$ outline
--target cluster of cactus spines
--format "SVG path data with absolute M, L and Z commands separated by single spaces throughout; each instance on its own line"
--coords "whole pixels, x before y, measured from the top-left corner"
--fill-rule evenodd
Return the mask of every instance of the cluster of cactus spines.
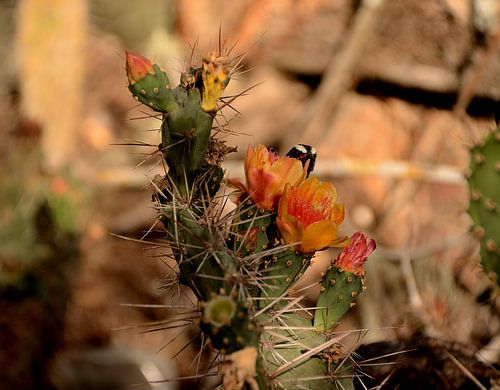
M 474 223 L 473 232 L 480 241 L 481 245 L 480 250 L 481 262 L 485 271 L 497 285 L 500 285 L 499 275 L 500 271 L 500 127 L 496 126 L 485 138 L 482 142 L 471 149 L 471 157 L 469 173 L 467 177 L 470 193 L 469 213 Z
M 257 190 L 236 185 L 241 191 L 228 195 L 220 189 L 223 180 L 222 159 L 233 150 L 211 134 L 213 123 L 219 109 L 228 103 L 218 103 L 235 67 L 220 49 L 218 53 L 203 58 L 201 66 L 192 66 L 181 76 L 179 86 L 172 88 L 164 71 L 144 57 L 127 52 L 127 70 L 130 90 L 137 99 L 162 115 L 160 152 L 168 170 L 165 175 L 152 181 L 159 217 L 166 230 L 167 240 L 179 270 L 179 283 L 188 286 L 198 298 L 200 315 L 196 323 L 202 332 L 204 340 L 222 355 L 219 366 L 225 389 L 282 389 L 352 388 L 353 367 L 333 331 L 335 324 L 351 305 L 362 288 L 362 264 L 375 246 L 367 244 L 365 237 L 355 238 L 333 263 L 332 268 L 323 278 L 323 287 L 314 319 L 312 310 L 301 306 L 301 297 L 292 295 L 292 286 L 306 271 L 316 250 L 324 249 L 334 241 L 337 225 L 343 218 L 343 206 L 335 204 L 336 192 L 332 185 L 306 178 L 310 172 L 309 166 L 291 157 L 280 157 L 261 145 L 247 153 L 246 172 L 249 176 L 258 175 Z M 310 216 L 322 219 L 327 233 L 309 231 L 308 246 L 301 244 L 301 239 L 285 239 L 307 232 L 306 226 L 296 227 L 298 219 L 292 216 L 278 218 L 277 206 L 286 208 L 284 191 L 290 192 L 299 182 L 307 186 L 300 190 L 315 201 L 318 191 L 322 197 L 321 204 L 311 204 Z M 234 211 L 223 213 L 224 205 L 229 197 L 238 203 Z M 310 247 L 315 241 L 314 233 L 329 241 L 317 248 Z M 267 168 L 274 171 L 263 177 Z M 288 235 L 284 236 L 283 229 L 288 229 Z M 263 196 L 264 201 L 257 200 L 257 196 Z M 317 192 L 312 186 L 321 186 Z M 283 175 L 291 178 L 287 183 Z

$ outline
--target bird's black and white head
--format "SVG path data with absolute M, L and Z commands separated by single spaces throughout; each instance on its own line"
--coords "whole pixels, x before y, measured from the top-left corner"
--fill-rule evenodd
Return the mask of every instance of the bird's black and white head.
M 297 159 L 301 162 L 304 167 L 307 161 L 309 161 L 309 164 L 307 172 L 307 177 L 313 171 L 316 161 L 317 153 L 315 148 L 309 145 L 305 144 L 296 144 L 287 152 L 286 156 Z

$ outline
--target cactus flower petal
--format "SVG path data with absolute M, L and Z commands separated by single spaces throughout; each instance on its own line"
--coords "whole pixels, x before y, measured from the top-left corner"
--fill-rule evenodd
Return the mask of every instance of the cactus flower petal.
M 362 232 L 356 232 L 351 236 L 350 244 L 346 247 L 342 251 L 333 262 L 336 267 L 345 271 L 354 273 L 358 276 L 364 275 L 364 271 L 363 266 L 369 255 L 376 249 L 376 242 L 372 239 L 368 239 Z
M 255 148 L 250 145 L 247 151 L 245 162 L 245 166 L 246 186 L 242 186 L 242 183 L 238 180 L 233 179 L 229 180 L 230 184 L 240 190 L 240 194 L 243 192 L 247 193 L 254 204 L 259 208 L 265 210 L 272 210 L 276 207 L 281 196 L 287 184 L 296 185 L 303 181 L 307 173 L 307 166 L 303 167 L 300 161 L 289 157 L 281 157 L 270 151 L 263 145 L 259 145 Z
M 154 70 L 153 65 L 150 60 L 140 55 L 127 51 L 126 52 L 126 69 L 129 82 L 132 84 L 142 79 L 148 74 L 154 74 Z
M 328 247 L 335 243 L 337 238 L 337 225 L 333 224 L 329 221 L 323 220 L 314 223 L 306 227 L 303 234 L 302 239 L 301 247 L 303 252 L 312 252 L 317 249 L 320 249 Z
M 309 253 L 329 247 L 336 246 L 344 246 L 348 243 L 345 238 L 337 238 L 337 228 L 344 218 L 344 206 L 336 203 L 337 195 L 335 188 L 331 183 L 320 182 L 316 177 L 310 177 L 295 187 L 287 186 L 279 202 L 277 224 L 284 241 L 288 244 L 297 244 L 295 249 L 302 253 Z

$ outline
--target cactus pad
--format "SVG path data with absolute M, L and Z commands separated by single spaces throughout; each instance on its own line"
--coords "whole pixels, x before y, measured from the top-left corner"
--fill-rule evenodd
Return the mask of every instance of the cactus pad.
M 475 236 L 480 240 L 481 246 L 480 252 L 482 264 L 486 273 L 499 284 L 498 276 L 500 272 L 500 129 L 498 126 L 488 134 L 482 143 L 472 148 L 471 152 L 470 173 L 467 177 L 470 193 L 469 213 L 474 223 L 473 231 Z

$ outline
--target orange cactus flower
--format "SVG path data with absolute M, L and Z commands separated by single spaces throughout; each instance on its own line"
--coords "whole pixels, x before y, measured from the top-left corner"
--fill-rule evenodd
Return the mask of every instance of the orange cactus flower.
M 239 189 L 240 193 L 247 194 L 255 205 L 260 209 L 267 210 L 274 210 L 287 184 L 293 185 L 297 185 L 303 181 L 307 174 L 307 166 L 303 167 L 301 162 L 296 159 L 288 157 L 282 157 L 273 152 L 268 150 L 264 145 L 259 145 L 255 148 L 249 145 L 246 156 L 245 162 L 245 166 L 246 185 L 237 179 L 230 179 L 229 184 Z M 238 197 L 237 202 L 241 201 L 241 197 Z
M 354 273 L 358 276 L 364 275 L 364 271 L 363 266 L 369 255 L 376 249 L 376 242 L 372 239 L 368 239 L 362 232 L 357 232 L 352 235 L 349 245 L 337 256 L 333 263 L 336 267 L 345 271 Z
M 145 77 L 149 73 L 154 75 L 154 70 L 153 65 L 150 60 L 140 55 L 127 51 L 126 52 L 126 69 L 129 82 L 132 84 L 140 80 Z
M 338 247 L 345 246 L 348 242 L 346 238 L 337 238 L 337 228 L 344 218 L 344 208 L 342 204 L 336 204 L 337 193 L 333 184 L 326 182 L 321 182 L 315 177 L 310 177 L 295 187 L 287 186 L 279 202 L 277 224 L 283 238 L 287 244 L 297 243 L 296 250 L 302 253 L 309 253 L 329 247 Z

